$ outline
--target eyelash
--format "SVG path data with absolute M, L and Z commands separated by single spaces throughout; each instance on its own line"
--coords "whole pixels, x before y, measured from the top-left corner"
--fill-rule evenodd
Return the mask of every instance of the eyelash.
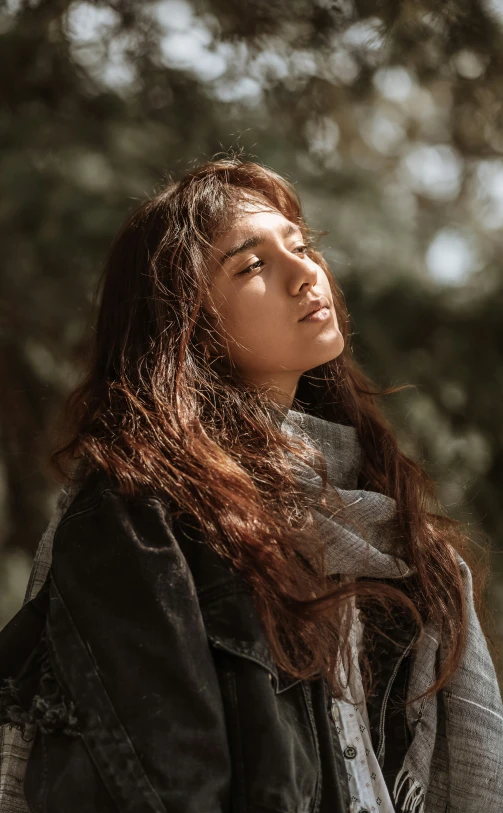
M 263 261 L 259 260 L 254 263 L 248 267 L 237 274 L 237 276 L 244 275 L 251 273 L 259 264 L 263 265 Z M 304 245 L 296 247 L 295 251 L 301 251 L 301 253 L 305 253 L 308 249 L 308 246 Z

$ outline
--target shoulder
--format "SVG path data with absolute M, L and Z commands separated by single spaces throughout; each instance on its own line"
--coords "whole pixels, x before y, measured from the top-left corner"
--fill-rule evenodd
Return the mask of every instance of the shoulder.
M 52 547 L 52 575 L 62 591 L 78 592 L 80 585 L 87 583 L 96 589 L 98 584 L 120 580 L 133 586 L 135 579 L 146 578 L 148 573 L 154 578 L 157 569 L 172 572 L 185 568 L 184 558 L 173 532 L 168 502 L 148 495 L 129 497 L 120 491 L 119 485 L 102 472 L 93 472 L 84 480 L 56 527 Z
M 132 515 L 137 511 L 142 509 L 153 514 L 157 513 L 161 515 L 171 524 L 172 502 L 168 495 L 161 495 L 148 492 L 129 496 L 122 491 L 118 482 L 104 471 L 94 470 L 83 480 L 74 497 L 62 516 L 57 527 L 57 531 L 71 520 L 91 514 L 98 516 L 102 513 L 121 515 L 126 513 Z
M 206 544 L 205 537 L 193 515 L 175 513 L 175 500 L 167 494 L 146 493 L 129 496 L 124 494 L 116 481 L 103 472 L 93 472 L 85 480 L 58 523 L 53 542 L 53 573 L 66 581 L 70 573 L 78 577 L 98 572 L 139 574 L 144 569 L 154 574 L 170 572 L 180 574 L 190 572 L 198 593 L 233 579 L 235 575 L 229 565 Z

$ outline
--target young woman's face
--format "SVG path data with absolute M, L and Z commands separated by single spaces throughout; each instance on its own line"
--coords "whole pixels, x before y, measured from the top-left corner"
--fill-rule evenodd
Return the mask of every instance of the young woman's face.
M 291 406 L 300 376 L 305 372 L 338 356 L 345 345 L 338 325 L 328 278 L 322 268 L 307 256 L 301 231 L 278 211 L 256 201 L 251 200 L 241 204 L 238 217 L 231 229 L 216 241 L 213 247 L 211 301 L 206 300 L 203 305 L 239 375 L 244 380 L 270 388 L 270 396 L 280 403 Z M 310 308 L 311 301 L 324 296 L 330 308 L 317 320 L 302 320 Z

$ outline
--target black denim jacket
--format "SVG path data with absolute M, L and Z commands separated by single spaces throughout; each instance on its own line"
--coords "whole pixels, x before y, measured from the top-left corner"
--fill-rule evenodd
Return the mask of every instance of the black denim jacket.
M 298 681 L 277 670 L 246 584 L 181 520 L 173 523 L 168 500 L 155 497 L 126 499 L 99 473 L 88 479 L 59 524 L 54 538 L 52 566 L 43 588 L 0 633 L 1 722 L 37 722 L 24 779 L 24 792 L 32 813 L 250 813 L 348 813 L 350 804 L 345 761 L 330 713 L 330 698 L 324 680 Z M 390 787 L 401 765 L 409 739 L 400 703 L 406 686 L 408 660 L 402 643 L 381 656 L 376 690 L 368 705 L 374 744 Z

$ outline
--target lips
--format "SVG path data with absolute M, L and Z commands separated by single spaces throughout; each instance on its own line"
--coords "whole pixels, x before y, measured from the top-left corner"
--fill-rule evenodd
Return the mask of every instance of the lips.
M 311 314 L 325 307 L 330 308 L 330 304 L 328 300 L 325 296 L 321 296 L 308 302 L 305 307 L 305 311 L 303 315 L 299 321 L 301 321 Z

